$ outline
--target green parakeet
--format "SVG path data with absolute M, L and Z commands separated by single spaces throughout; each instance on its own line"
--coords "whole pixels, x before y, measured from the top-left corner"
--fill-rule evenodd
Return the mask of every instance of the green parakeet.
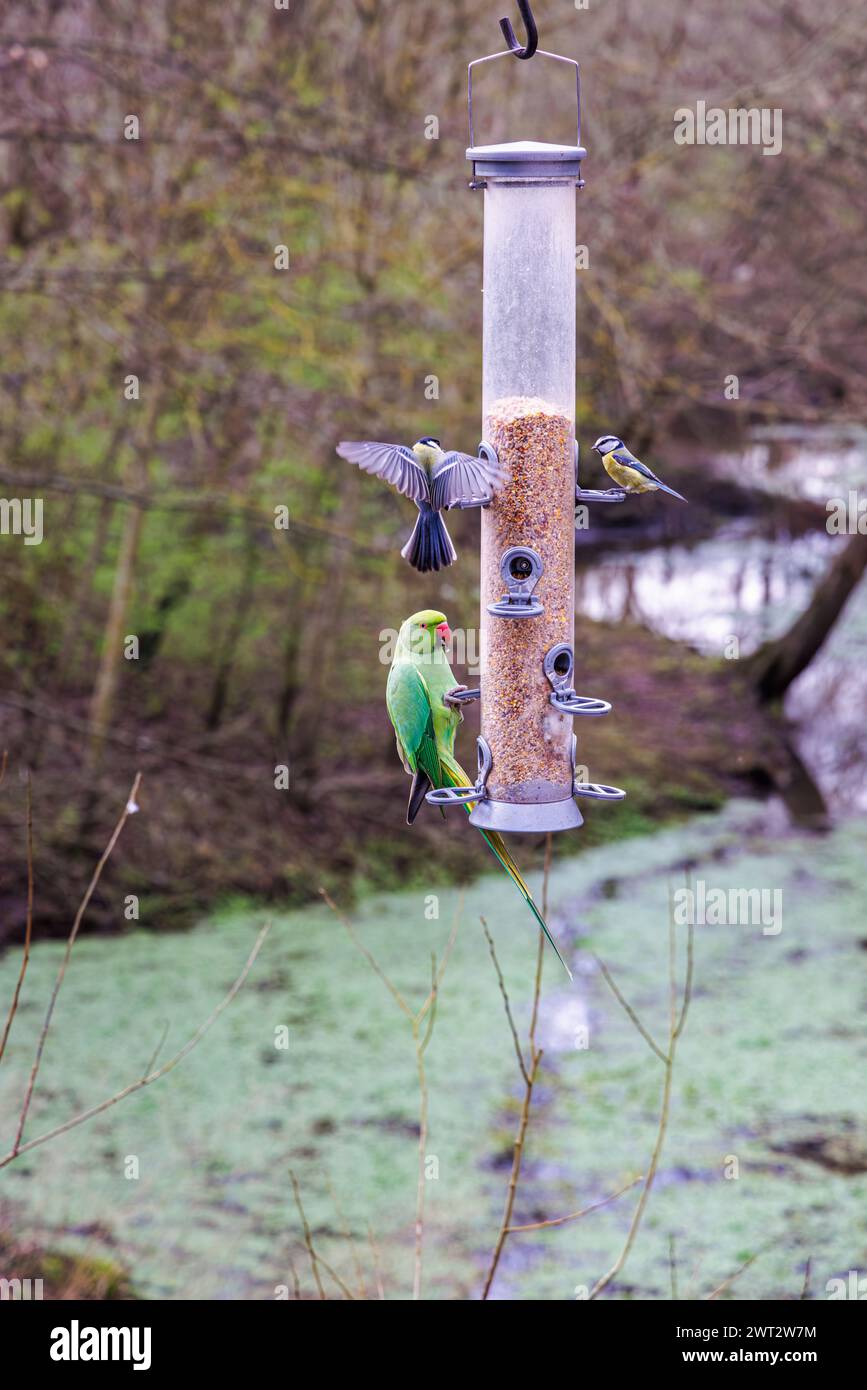
M 472 782 L 454 757 L 456 729 L 461 721 L 460 711 L 443 698 L 459 687 L 444 651 L 450 634 L 446 617 L 436 610 L 423 610 L 410 616 L 401 626 L 387 684 L 387 708 L 396 736 L 397 748 L 405 769 L 413 778 L 406 820 L 412 824 L 430 788 L 472 786 Z M 514 882 L 571 979 L 571 974 L 500 834 L 481 829 L 481 835 L 510 878 Z M 470 802 L 465 809 L 471 814 L 474 805 Z

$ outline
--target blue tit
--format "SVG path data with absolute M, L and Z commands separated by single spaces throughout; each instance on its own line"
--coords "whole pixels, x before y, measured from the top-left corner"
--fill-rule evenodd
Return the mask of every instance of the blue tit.
M 445 453 L 438 439 L 427 436 L 419 439 L 413 447 L 373 442 L 342 441 L 337 447 L 338 455 L 390 484 L 416 504 L 419 513 L 414 529 L 400 554 L 419 572 L 436 571 L 453 563 L 458 557 L 440 514 L 440 510 L 487 505 L 505 481 L 505 471 L 494 461 L 457 452 Z
M 631 493 L 642 493 L 661 490 L 684 502 L 688 500 L 666 485 L 644 464 L 635 457 L 619 437 L 609 434 L 600 437 L 592 448 L 600 455 L 605 470 L 618 486 Z

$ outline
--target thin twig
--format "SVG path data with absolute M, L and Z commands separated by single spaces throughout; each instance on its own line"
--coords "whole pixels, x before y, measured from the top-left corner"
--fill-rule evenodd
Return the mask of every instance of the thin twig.
M 355 932 L 351 922 L 337 907 L 324 887 L 320 887 L 319 891 L 325 902 L 345 928 L 351 940 L 389 991 L 400 1009 L 410 1022 L 415 1055 L 420 1098 L 418 1156 L 412 1296 L 413 1300 L 419 1300 L 421 1296 L 425 1193 L 426 1182 L 424 1168 L 426 1156 L 429 1104 L 424 1055 L 433 1033 L 439 989 L 456 940 L 463 903 L 463 893 L 460 895 L 452 926 L 439 969 L 432 955 L 431 985 L 427 995 L 417 1012 L 413 1013 L 405 999 Z M 423 1035 L 420 1028 L 427 1017 L 427 1026 Z
M 529 1067 L 522 1066 L 525 1085 L 517 1132 L 513 1147 L 512 1162 L 503 1216 L 492 1254 L 481 1297 L 483 1302 L 488 1298 L 511 1226 L 511 1222 L 520 1176 L 526 1134 L 529 1123 L 533 1090 L 543 1053 L 536 1045 L 536 1032 L 538 1020 L 545 947 L 544 937 L 540 931 L 538 935 L 536 966 L 530 1023 L 528 1033 Z M 547 836 L 543 878 L 542 915 L 547 921 L 549 884 L 553 838 L 550 831 Z
M 344 1213 L 332 1181 L 329 1180 L 328 1185 L 330 1194 L 336 1210 L 339 1221 L 343 1229 L 344 1238 L 348 1241 L 353 1258 L 359 1283 L 359 1291 L 362 1299 L 367 1300 L 367 1292 L 363 1269 L 360 1260 L 354 1235 Z
M 530 1046 L 531 1058 L 535 1048 L 535 1040 L 541 993 L 541 985 L 544 960 L 544 937 L 539 933 L 537 957 L 537 965 L 534 983 L 533 1003 L 528 1037 Z M 548 916 L 549 883 L 553 852 L 553 835 L 549 831 L 546 836 L 545 856 L 543 873 L 542 916 L 547 922 Z
M 550 875 L 553 853 L 553 834 L 549 831 L 546 836 L 545 853 L 543 872 L 542 915 L 547 922 L 548 908 L 548 899 Z
M 804 1275 L 804 1279 L 800 1296 L 800 1300 L 805 1300 L 809 1298 L 809 1288 L 811 1273 L 811 1267 L 812 1257 L 809 1256 L 806 1262 Z
M 692 985 L 691 965 L 688 965 L 687 981 L 690 993 L 685 990 L 679 1015 L 677 1006 L 676 955 L 676 935 L 674 917 L 670 899 L 669 906 L 669 1027 L 668 1053 L 661 1053 L 631 1007 L 618 990 L 613 991 L 643 1038 L 649 1042 L 664 1064 L 665 1074 L 657 1133 L 646 1178 L 622 1249 L 611 1267 L 596 1283 L 591 1290 L 589 1297 L 594 1300 L 619 1273 L 626 1261 L 638 1232 L 661 1157 L 669 1119 L 673 1074 L 678 1038 L 686 1019 Z M 689 953 L 691 960 L 691 934 Z
M 424 1059 L 424 1055 L 431 1038 L 436 1017 L 437 1002 L 440 984 L 455 941 L 463 904 L 463 894 L 461 894 L 451 930 L 444 953 L 442 964 L 438 972 L 435 954 L 431 958 L 431 990 L 415 1017 L 412 1028 L 420 1096 L 418 1162 L 413 1287 L 413 1301 L 421 1298 L 423 1241 L 426 1182 L 425 1170 L 429 1109 L 429 1097 Z M 427 1014 L 428 1020 L 425 1036 L 421 1039 L 420 1028 Z
M 418 1048 L 420 1055 L 424 1054 L 431 1038 L 436 1018 L 436 1013 L 438 986 L 436 958 L 432 952 L 432 984 L 429 1009 L 427 1011 L 427 1028 L 423 1039 L 420 1043 Z M 421 1010 L 416 1020 L 417 1029 L 423 1020 L 423 1013 Z
M 667 1060 L 660 1117 L 656 1138 L 646 1179 L 632 1219 L 624 1246 L 611 1268 L 594 1285 L 589 1297 L 593 1299 L 615 1278 L 622 1268 L 630 1252 L 639 1228 L 657 1169 L 667 1128 L 670 1104 L 672 1072 L 672 1065 Z
M 162 1078 L 183 1060 L 201 1040 L 232 1001 L 242 987 L 271 928 L 270 921 L 262 928 L 239 976 L 223 999 L 183 1047 L 156 1071 L 130 1084 L 104 1101 L 14 1149 L 0 1159 L 0 1169 L 4 1168 L 17 1157 L 100 1114 L 128 1096 Z
M 752 1265 L 762 1252 L 760 1251 L 753 1255 L 732 1274 L 712 1291 L 707 1297 L 706 1301 L 710 1301 L 714 1300 L 738 1278 L 748 1268 Z
M 545 942 L 541 931 L 538 935 L 536 968 L 534 978 L 533 996 L 530 1026 L 528 1032 L 528 1036 L 531 1058 L 535 1050 L 535 1041 L 541 993 L 541 985 L 545 955 Z
M 668 1054 L 669 1060 L 671 1055 L 671 1041 L 676 1037 L 677 1021 L 677 991 L 676 968 L 676 936 L 673 917 L 673 913 L 670 912 L 668 937 L 669 945 L 669 1034 L 670 1040 Z
M 144 1071 L 143 1076 L 148 1076 L 153 1069 L 167 1037 L 170 1025 L 166 1019 L 161 1035 Z
M 495 969 L 508 1023 L 512 1036 L 519 1066 L 525 1085 L 529 1083 L 529 1078 L 520 1042 L 503 976 L 497 957 L 494 942 L 484 917 L 479 918 L 488 944 L 489 950 Z
M 305 1242 L 308 1253 L 315 1282 L 317 1286 L 320 1299 L 325 1300 L 326 1296 L 318 1270 L 318 1258 L 313 1245 L 312 1236 L 301 1199 L 300 1189 L 294 1172 L 290 1167 L 289 1174 L 293 1189 L 296 1203 L 304 1234 Z
M 633 1024 L 652 1050 L 664 1064 L 667 1060 L 666 1055 L 656 1043 L 620 990 L 608 968 L 599 956 L 594 956 L 605 980 Z
M 431 1038 L 436 1017 L 436 1000 L 434 999 L 429 1013 L 427 1030 L 424 1037 L 419 1046 L 419 1054 L 423 1057 Z
M 372 1226 L 368 1223 L 368 1237 L 374 1264 L 374 1274 L 377 1287 L 378 1296 L 380 1300 L 385 1300 L 385 1291 L 381 1275 L 381 1269 L 379 1251 L 373 1231 Z
M 423 1016 L 421 1009 L 414 1022 L 413 1028 L 420 1099 L 418 1155 L 413 1284 L 413 1300 L 418 1301 L 421 1295 L 425 1192 L 425 1170 L 428 1124 L 429 1099 L 424 1061 L 424 1052 L 430 1038 L 436 1014 L 437 975 L 436 958 L 432 955 L 430 1006 L 427 1031 L 424 1040 L 420 1042 L 419 1031 Z
M 679 1038 L 683 1030 L 692 996 L 692 992 L 694 972 L 694 924 L 690 922 L 687 928 L 687 969 L 682 1004 L 677 1024 L 673 1035 L 675 1041 Z
M 539 1230 L 551 1227 L 556 1227 L 578 1219 L 611 1203 L 640 1182 L 643 1175 L 639 1175 L 617 1191 L 604 1198 L 573 1213 L 560 1217 L 527 1224 L 508 1227 L 507 1234 Z
M 129 816 L 135 807 L 135 800 L 141 781 L 141 773 L 137 773 L 120 816 L 92 875 L 90 882 L 80 903 L 67 941 L 66 950 L 56 979 L 40 1034 L 32 1067 L 19 1118 L 16 1136 L 13 1145 L 13 1154 L 21 1151 L 21 1140 L 55 1007 L 66 973 L 82 920 L 105 867 Z
M 542 1054 L 542 1050 L 534 1051 L 522 1105 L 517 1134 L 514 1142 L 512 1163 L 503 1217 L 492 1255 L 482 1294 L 482 1301 L 487 1300 L 509 1231 L 519 1180 L 524 1143 L 529 1120 L 533 1088 Z
M 694 974 L 694 921 L 689 921 L 687 929 L 687 964 L 682 1005 L 677 1023 L 674 1029 L 674 1038 L 677 1039 L 681 1034 L 685 1024 L 689 1006 L 691 1000 Z M 673 889 L 670 883 L 669 888 L 669 902 L 670 920 L 673 920 L 674 912 Z M 686 888 L 691 889 L 691 878 L 687 871 L 686 878 Z
M 23 954 L 20 969 L 0 1044 L 0 1061 L 4 1054 L 11 1029 L 18 1007 L 22 986 L 29 963 L 32 934 L 34 887 L 33 853 L 32 792 L 31 774 L 28 769 L 27 777 L 26 822 L 27 900 L 25 936 Z M 5 774 L 7 756 L 4 751 L 0 773 L 0 784 Z
M 432 986 L 416 1017 L 416 1023 L 420 1024 L 429 1010 L 435 1006 L 439 991 L 456 939 L 459 925 L 463 910 L 464 893 L 462 889 L 459 895 L 452 926 L 443 954 L 442 962 L 436 972 Z
M 684 1027 L 689 1006 L 691 1000 L 694 972 L 694 922 L 689 922 L 687 930 L 687 965 L 683 999 L 680 1013 L 674 1033 L 675 1040 L 681 1035 Z
M 385 985 L 406 1017 L 412 1020 L 414 1016 L 409 1006 L 398 990 L 385 974 L 372 954 L 356 934 L 351 922 L 346 915 L 341 912 L 324 887 L 320 886 L 319 892 L 328 906 L 345 928 L 353 943 L 365 958 L 375 973 Z
M 356 1296 L 345 1282 L 331 1265 L 321 1254 L 317 1252 L 316 1258 L 318 1262 L 335 1283 L 344 1295 L 347 1300 L 356 1301 Z

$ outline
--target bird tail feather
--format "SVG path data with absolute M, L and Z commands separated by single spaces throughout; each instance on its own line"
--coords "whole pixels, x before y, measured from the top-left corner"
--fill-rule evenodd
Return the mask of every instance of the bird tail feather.
M 530 890 L 499 833 L 482 829 L 480 833 L 491 851 L 517 887 L 571 981 L 572 974 L 534 901 Z M 441 764 L 453 785 L 463 787 L 472 785 L 471 781 L 459 763 L 442 749 L 440 751 Z M 476 803 L 467 803 L 465 809 L 469 815 L 473 812 Z
M 456 551 L 439 512 L 429 509 L 420 509 L 413 531 L 400 554 L 415 568 L 423 573 L 433 570 L 437 571 L 452 564 L 457 558 Z
M 406 816 L 407 824 L 412 825 L 425 801 L 426 793 L 431 787 L 431 781 L 423 769 L 419 768 L 415 773 L 411 787 Z
M 687 499 L 670 487 L 663 483 L 657 480 L 657 485 L 659 489 L 686 503 Z

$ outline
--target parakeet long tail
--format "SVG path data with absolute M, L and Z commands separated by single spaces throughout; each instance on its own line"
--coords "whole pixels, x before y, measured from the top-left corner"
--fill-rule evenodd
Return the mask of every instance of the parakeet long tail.
M 529 888 L 523 879 L 502 838 L 497 832 L 480 830 L 481 835 L 495 856 L 517 887 L 571 981 L 573 976 L 534 901 Z M 439 751 L 441 764 L 452 785 L 464 787 L 472 785 L 468 776 L 456 761 L 440 748 Z M 468 814 L 472 813 L 475 803 L 468 803 L 465 808 Z

